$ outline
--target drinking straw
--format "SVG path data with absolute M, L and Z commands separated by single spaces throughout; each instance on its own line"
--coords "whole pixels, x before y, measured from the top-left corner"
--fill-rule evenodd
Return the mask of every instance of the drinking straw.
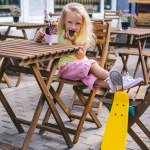
M 47 8 L 47 0 L 44 0 L 44 19 L 47 20 L 48 19 Z

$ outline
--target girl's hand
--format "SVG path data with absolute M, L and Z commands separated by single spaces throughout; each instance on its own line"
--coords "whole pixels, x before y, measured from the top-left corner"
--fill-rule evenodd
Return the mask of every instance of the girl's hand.
M 34 41 L 39 42 L 44 42 L 44 39 L 45 33 L 41 31 L 38 31 L 35 36 Z
M 80 45 L 81 47 L 77 54 L 76 55 L 77 58 L 81 60 L 85 57 L 86 53 L 86 52 L 88 48 L 89 47 L 87 43 L 83 43 L 85 44 Z
M 76 45 L 77 44 L 76 40 L 77 38 L 77 34 L 75 33 L 72 35 L 69 34 L 69 31 L 67 31 L 64 35 L 64 39 L 71 41 L 73 45 Z

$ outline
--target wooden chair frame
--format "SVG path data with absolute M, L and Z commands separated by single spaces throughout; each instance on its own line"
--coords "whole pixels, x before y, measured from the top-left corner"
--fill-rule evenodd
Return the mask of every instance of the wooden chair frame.
M 110 59 L 109 57 L 108 50 L 107 51 L 104 47 L 103 39 L 104 40 L 102 35 L 101 34 L 102 30 L 100 29 L 99 28 L 100 25 L 98 24 L 106 24 L 101 22 L 95 21 L 93 21 L 93 24 L 96 37 L 97 37 L 96 46 L 98 49 L 98 51 L 95 51 L 95 48 L 94 51 L 89 50 L 86 52 L 86 56 L 90 59 L 93 59 L 97 61 L 98 62 L 105 62 L 99 65 L 104 67 L 102 68 L 104 68 L 109 71 L 112 67 L 114 64 L 116 60 L 115 58 Z M 74 94 L 73 97 L 74 101 L 71 103 L 70 108 L 71 110 L 75 104 L 76 105 L 82 106 L 82 104 L 78 99 L 77 101 L 76 94 Z M 100 114 L 100 111 L 102 104 L 101 102 L 93 102 L 93 103 L 92 107 L 94 108 L 98 108 L 97 113 L 98 114 Z M 106 91 L 101 89 L 101 90 L 96 93 L 97 94 L 103 95 Z M 89 96 L 89 91 L 84 91 L 84 96 Z M 102 58 L 105 58 L 105 57 L 101 55 L 105 55 L 106 57 L 106 59 L 102 60 Z M 107 54 L 106 55 L 102 52 L 105 51 Z
M 55 93 L 53 95 L 54 99 L 55 97 L 54 101 L 58 103 L 64 111 L 70 120 L 72 121 L 72 119 L 80 119 L 77 129 L 74 133 L 74 138 L 73 142 L 74 144 L 77 143 L 83 127 L 84 121 L 92 122 L 96 124 L 96 126 L 100 128 L 102 126 L 92 109 L 91 107 L 93 103 L 95 96 L 97 92 L 92 90 L 90 92 L 87 99 L 86 96 L 85 98 L 83 91 L 83 90 L 88 87 L 86 86 L 80 81 L 75 81 L 65 80 L 60 78 L 56 78 L 58 79 L 54 80 L 55 82 L 59 82 L 59 85 L 56 93 L 52 88 L 49 90 L 52 90 L 51 93 Z M 71 114 L 71 113 L 60 98 L 59 95 L 61 92 L 64 84 L 69 84 L 73 85 L 73 88 L 76 94 L 79 98 L 83 106 L 85 106 L 84 110 L 83 111 L 82 116 L 78 116 L 74 114 Z M 99 24 L 98 22 L 97 27 L 98 32 L 99 30 L 99 36 L 103 37 L 101 38 L 103 39 L 98 39 L 101 44 L 103 44 L 103 52 L 101 60 L 99 63 L 102 67 L 104 67 L 107 57 L 108 47 L 110 36 L 111 25 L 110 23 L 104 24 Z M 42 124 L 47 124 L 51 113 L 49 109 L 48 109 Z M 87 118 L 88 113 L 91 117 L 92 118 Z M 43 133 L 44 131 L 45 130 L 40 130 L 40 133 Z M 70 133 L 72 133 L 71 131 Z
M 6 73 L 4 73 L 3 78 L 1 82 L 4 83 L 6 83 L 9 88 L 13 87 L 12 86 L 10 81 L 9 78 Z M 2 63 L 3 62 L 3 58 L 0 58 L 0 67 Z

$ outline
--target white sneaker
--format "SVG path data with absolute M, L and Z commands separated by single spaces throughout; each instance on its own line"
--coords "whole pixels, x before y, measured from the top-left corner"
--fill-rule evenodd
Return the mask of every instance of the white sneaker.
M 109 73 L 109 79 L 107 80 L 108 86 L 109 84 L 110 89 L 112 92 L 113 93 L 117 92 L 115 91 L 123 90 L 123 80 L 121 75 L 118 71 L 113 69 L 113 71 L 112 69 Z
M 144 81 L 142 80 L 144 79 L 140 78 L 135 79 L 129 75 L 129 73 L 128 73 L 124 76 L 123 77 L 123 86 L 124 90 L 126 90 L 139 84 L 142 82 Z

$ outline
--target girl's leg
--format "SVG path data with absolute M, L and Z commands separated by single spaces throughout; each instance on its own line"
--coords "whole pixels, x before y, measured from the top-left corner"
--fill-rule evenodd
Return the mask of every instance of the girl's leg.
M 109 72 L 103 68 L 99 66 L 99 64 L 95 62 L 95 63 L 92 64 L 90 70 L 91 74 L 92 72 L 94 76 L 95 75 L 98 79 L 103 80 L 107 79 L 108 77 Z
M 98 79 L 94 82 L 94 86 L 97 86 L 101 88 L 110 89 L 108 84 L 107 81 Z
M 109 89 L 109 86 L 107 82 L 105 81 L 108 77 L 109 72 L 103 68 L 101 67 L 100 67 L 98 63 L 94 63 L 91 65 L 90 72 L 98 78 L 95 82 L 94 84 L 95 86 L 99 86 L 100 88 L 104 88 Z

